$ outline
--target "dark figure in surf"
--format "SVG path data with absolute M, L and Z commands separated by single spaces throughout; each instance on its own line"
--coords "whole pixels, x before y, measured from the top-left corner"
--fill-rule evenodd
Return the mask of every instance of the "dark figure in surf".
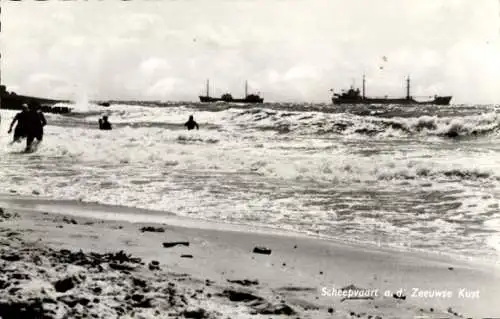
M 101 119 L 99 119 L 99 129 L 102 130 L 111 130 L 112 128 L 111 124 L 108 120 L 108 116 L 103 116 L 103 118 Z
M 11 123 L 9 128 L 8 133 L 11 133 L 14 125 L 17 121 L 17 124 L 14 131 L 13 139 L 11 143 L 18 142 L 20 142 L 21 139 L 26 137 L 26 116 L 28 113 L 28 106 L 27 104 L 23 104 L 21 112 L 17 113 Z
M 30 102 L 29 105 L 29 109 L 26 114 L 25 123 L 26 123 L 25 130 L 27 139 L 26 148 L 26 153 L 32 149 L 34 139 L 37 139 L 37 144 L 41 142 L 43 138 L 43 128 L 47 123 L 45 118 L 43 114 L 40 109 L 40 105 L 36 102 Z
M 197 131 L 199 128 L 198 123 L 193 119 L 193 115 L 190 115 L 189 120 L 183 125 L 186 126 L 188 130 L 191 130 L 195 128 L 196 127 Z

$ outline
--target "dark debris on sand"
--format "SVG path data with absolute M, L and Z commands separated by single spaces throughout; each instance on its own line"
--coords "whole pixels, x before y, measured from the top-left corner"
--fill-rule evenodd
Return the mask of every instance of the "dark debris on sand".
M 20 216 L 16 213 L 10 213 L 5 210 L 6 209 L 0 208 L 0 222 L 11 219 L 19 217 Z
M 61 220 L 67 224 L 73 224 L 75 225 L 79 223 L 73 218 L 70 219 L 66 217 L 65 217 Z
M 268 301 L 261 297 L 254 294 L 250 291 L 244 290 L 226 289 L 220 296 L 226 297 L 233 302 L 240 302 L 245 303 L 248 307 L 252 309 L 251 314 L 274 315 L 285 315 L 290 316 L 296 314 L 296 311 L 291 308 L 291 307 L 284 303 L 272 303 Z
M 270 255 L 272 251 L 270 251 L 272 250 L 266 247 L 254 247 L 253 252 L 253 253 L 258 254 Z
M 174 247 L 179 245 L 184 246 L 189 246 L 190 244 L 189 242 L 185 241 L 180 241 L 176 242 L 165 242 L 162 244 L 164 248 L 169 248 Z
M 229 280 L 228 278 L 227 282 L 232 283 L 238 284 L 244 286 L 258 285 L 259 284 L 258 280 L 250 280 L 246 279 L 242 280 Z
M 165 229 L 161 227 L 145 226 L 140 229 L 141 232 L 165 232 Z
M 223 304 L 241 311 L 243 307 L 250 315 L 289 316 L 298 314 L 294 309 L 282 301 L 268 300 L 251 292 L 217 285 L 207 279 L 202 281 L 185 274 L 177 274 L 160 269 L 160 263 L 154 260 L 147 263 L 123 251 L 111 253 L 99 253 L 50 248 L 39 243 L 26 243 L 17 232 L 9 237 L 4 237 L 0 246 L 0 318 L 118 318 L 124 316 L 134 318 L 218 318 L 223 316 L 217 308 Z M 248 286 L 258 285 L 258 280 L 227 280 L 233 284 Z M 172 242 L 166 244 L 185 245 L 189 242 Z M 3 233 L 8 230 L 0 229 Z
M 90 268 L 94 268 L 106 263 L 112 268 L 118 270 L 131 270 L 142 263 L 141 258 L 135 258 L 123 251 L 119 251 L 118 253 L 109 253 L 101 254 L 92 252 L 90 253 L 85 253 L 82 251 L 74 252 L 64 249 L 52 252 L 47 256 L 56 262 L 73 264 L 81 266 L 86 266 Z M 102 267 L 98 268 L 102 270 Z
M 221 315 L 216 311 L 200 308 L 200 296 L 196 299 L 188 297 L 192 295 L 192 289 L 188 286 L 181 286 L 174 283 L 179 280 L 168 273 L 159 271 L 150 271 L 140 258 L 134 257 L 122 251 L 115 253 L 88 253 L 81 251 L 76 252 L 65 249 L 58 250 L 35 244 L 27 244 L 17 237 L 17 240 L 3 241 L 0 249 L 0 318 L 115 318 L 125 315 L 132 317 L 148 317 L 165 318 L 169 317 L 206 318 L 216 318 Z M 158 261 L 150 264 L 160 269 Z

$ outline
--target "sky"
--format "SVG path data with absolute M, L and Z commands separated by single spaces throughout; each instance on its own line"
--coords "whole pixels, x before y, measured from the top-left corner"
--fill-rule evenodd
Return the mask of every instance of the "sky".
M 211 94 L 217 96 L 230 91 L 234 97 L 244 96 L 244 82 L 248 80 L 250 92 L 261 92 L 266 101 L 303 102 L 330 102 L 332 88 L 337 92 L 352 85 L 360 86 L 362 75 L 366 74 L 367 96 L 405 96 L 404 79 L 409 74 L 412 79 L 412 95 L 422 98 L 436 94 L 453 96 L 453 103 L 472 103 L 491 104 L 500 103 L 500 0 L 203 0 L 80 1 L 2 1 L 0 42 L 1 58 L 1 81 L 7 88 L 21 94 L 58 98 L 121 99 L 195 101 L 200 94 L 205 94 L 205 81 L 210 78 Z

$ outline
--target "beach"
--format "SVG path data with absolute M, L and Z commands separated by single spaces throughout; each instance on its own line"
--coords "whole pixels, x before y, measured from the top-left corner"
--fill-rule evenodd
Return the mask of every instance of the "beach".
M 2 196 L 0 203 L 3 208 L 0 229 L 2 233 L 1 274 L 2 293 L 0 312 L 1 318 L 26 317 L 44 314 L 49 318 L 161 318 L 173 317 L 200 318 L 273 318 L 284 316 L 299 318 L 470 318 L 491 317 L 500 313 L 500 307 L 496 301 L 500 292 L 498 268 L 414 252 L 389 250 L 309 237 L 288 232 L 272 232 L 261 229 L 196 221 L 172 216 L 171 221 L 161 224 L 125 221 L 132 212 L 115 207 L 77 202 L 61 202 L 17 196 Z M 254 253 L 256 247 L 268 248 L 271 254 Z M 92 213 L 107 217 L 103 219 L 92 218 Z M 139 210 L 135 214 L 139 216 L 144 213 Z
M 2 3 L 0 119 L 0 318 L 348 318 L 387 319 L 500 318 L 500 119 L 498 1 L 397 1 L 298 1 L 200 1 L 6 1 Z M 25 104 L 43 114 L 19 113 Z

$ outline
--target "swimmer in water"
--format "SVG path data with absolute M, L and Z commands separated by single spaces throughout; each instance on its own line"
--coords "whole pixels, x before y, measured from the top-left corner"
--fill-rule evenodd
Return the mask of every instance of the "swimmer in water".
M 189 120 L 183 125 L 186 126 L 188 130 L 191 130 L 195 128 L 196 127 L 197 131 L 199 128 L 198 123 L 193 119 L 193 115 L 190 115 Z
M 111 124 L 108 120 L 108 116 L 103 116 L 103 118 L 101 119 L 99 119 L 99 129 L 102 130 L 111 130 L 112 128 Z

